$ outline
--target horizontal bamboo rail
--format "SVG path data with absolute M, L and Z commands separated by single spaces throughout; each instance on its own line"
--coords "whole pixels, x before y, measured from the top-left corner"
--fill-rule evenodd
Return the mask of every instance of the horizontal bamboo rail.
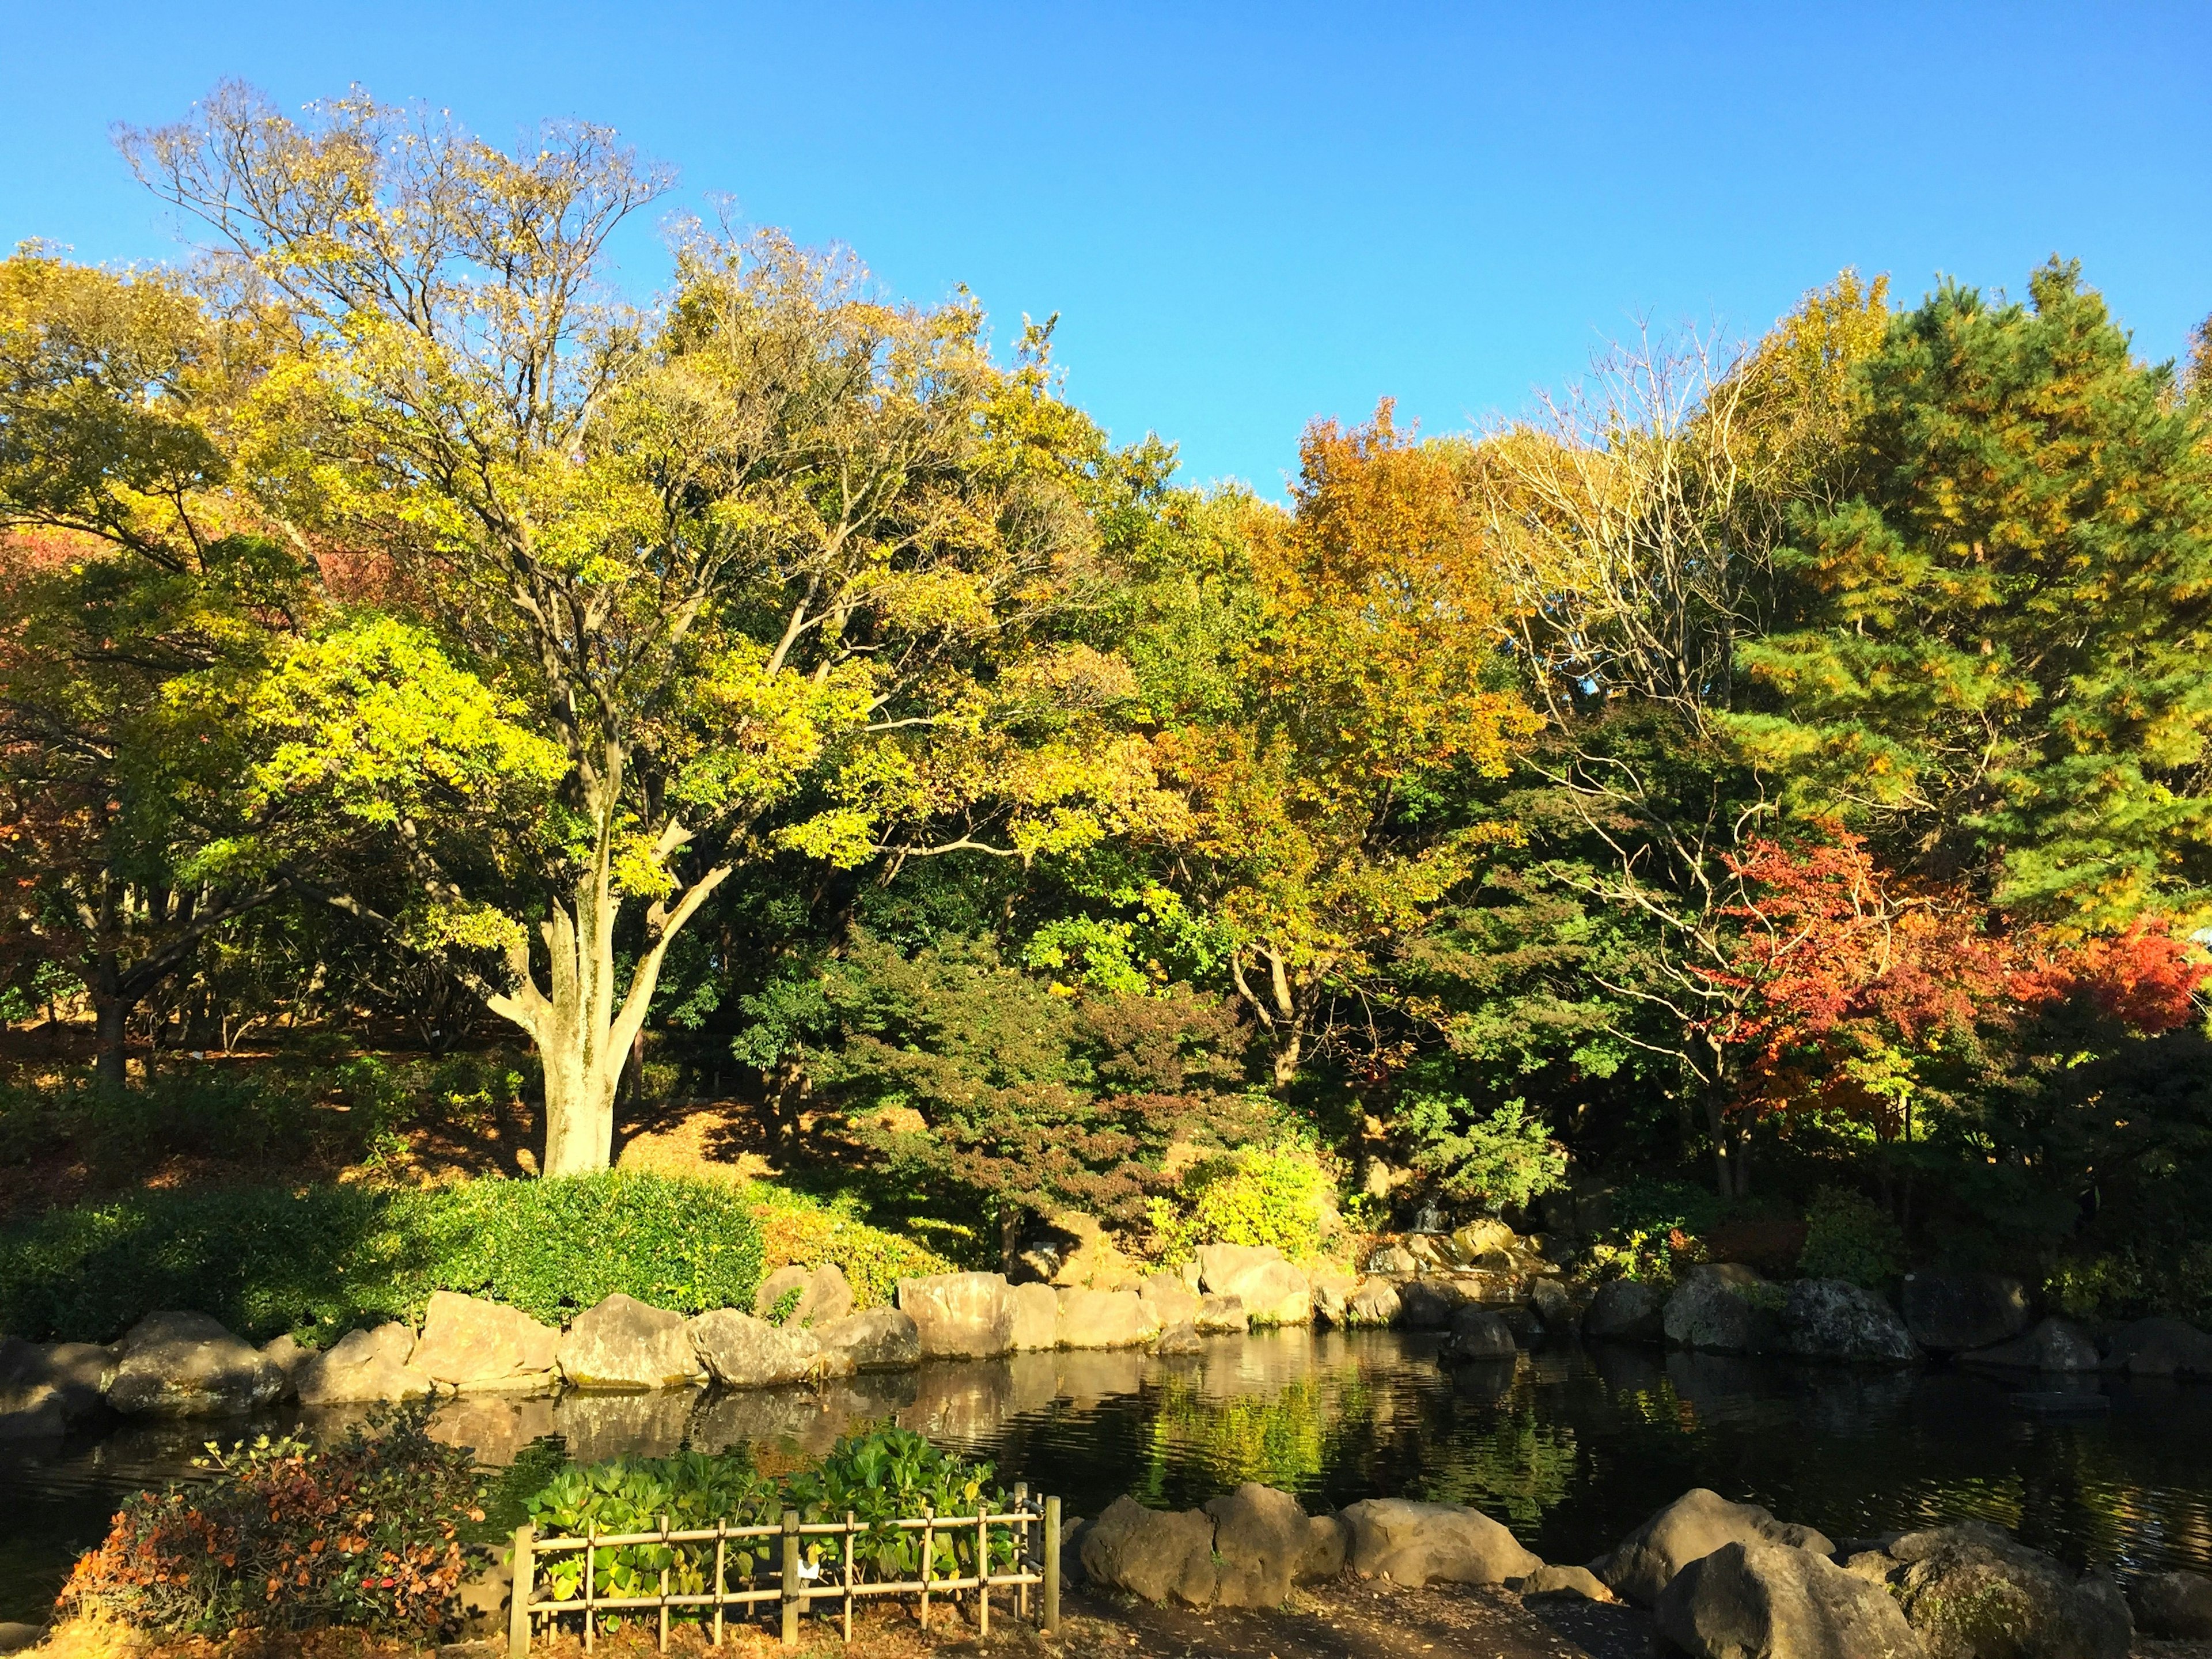
M 584 1650 L 592 1651 L 597 1622 L 604 1615 L 657 1611 L 659 1647 L 666 1650 L 671 1611 L 712 1610 L 710 1642 L 721 1644 L 726 1608 L 775 1603 L 781 1608 L 782 1645 L 797 1646 L 799 1619 L 816 1601 L 842 1603 L 842 1637 L 849 1643 L 855 1601 L 871 1596 L 919 1595 L 921 1625 L 927 1628 L 931 1595 L 975 1592 L 977 1634 L 988 1635 L 993 1589 L 1013 1589 L 1018 1618 L 1029 1618 L 1030 1585 L 1041 1586 L 1042 1625 L 1059 1628 L 1060 1502 L 1054 1497 L 1032 1507 L 1024 1486 L 1016 1486 L 1014 1508 L 994 1515 L 981 1504 L 974 1516 L 925 1514 L 872 1523 L 859 1522 L 849 1510 L 842 1521 L 805 1522 L 795 1510 L 785 1510 L 780 1523 L 672 1529 L 664 1516 L 658 1529 L 635 1533 L 540 1537 L 526 1524 L 514 1533 L 508 1659 L 526 1659 L 537 1631 L 556 1629 L 561 1619 L 580 1615 Z M 661 1568 L 658 1594 L 613 1596 L 597 1594 L 597 1553 L 646 1545 L 672 1546 L 714 1544 L 713 1586 L 697 1592 L 671 1591 L 668 1568 Z M 854 1540 L 883 1529 L 922 1534 L 921 1577 L 870 1582 L 855 1577 Z M 763 1570 L 756 1567 L 741 1589 L 727 1583 L 730 1545 L 769 1538 L 781 1541 L 781 1559 L 769 1587 L 752 1586 Z M 584 1557 L 579 1595 L 564 1599 L 538 1596 L 539 1564 L 580 1553 Z M 938 1535 L 964 1540 L 973 1531 L 975 1571 L 938 1577 L 932 1571 Z M 824 1569 L 801 1558 L 808 1537 L 842 1539 L 837 1581 L 813 1589 Z M 1015 1535 L 1014 1571 L 989 1571 L 990 1533 L 1002 1527 Z

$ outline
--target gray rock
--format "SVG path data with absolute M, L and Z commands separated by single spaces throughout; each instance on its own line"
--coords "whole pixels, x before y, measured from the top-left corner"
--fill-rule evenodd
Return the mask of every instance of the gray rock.
M 1397 1287 L 1386 1279 L 1370 1278 L 1361 1280 L 1346 1303 L 1345 1323 L 1357 1327 L 1386 1327 L 1395 1324 L 1401 1316 L 1401 1300 Z
M 1287 1600 L 1293 1584 L 1336 1575 L 1344 1560 L 1341 1534 L 1333 1521 L 1325 1521 L 1318 1528 L 1292 1495 L 1248 1481 L 1230 1494 L 1210 1500 L 1203 1508 L 1214 1522 L 1213 1552 L 1217 1573 L 1216 1603 L 1231 1607 L 1276 1607 Z M 1329 1540 L 1337 1540 L 1331 1567 Z
M 706 1376 L 683 1315 L 650 1306 L 618 1291 L 576 1317 L 556 1347 L 557 1364 L 570 1386 L 588 1390 L 652 1390 L 691 1387 L 704 1382 Z
M 289 1332 L 278 1335 L 261 1346 L 259 1352 L 284 1376 L 288 1395 L 295 1387 L 299 1374 L 314 1356 L 316 1351 L 303 1346 Z
M 1316 1261 L 1304 1271 L 1310 1289 L 1314 1318 L 1333 1327 L 1341 1328 L 1346 1323 L 1346 1305 L 1359 1283 L 1360 1277 L 1333 1261 Z
M 1592 1571 L 1583 1566 L 1545 1565 L 1522 1582 L 1519 1592 L 1524 1599 L 1547 1597 L 1611 1603 L 1616 1600 L 1610 1590 Z
M 434 1391 L 434 1379 L 410 1363 L 416 1340 L 409 1325 L 395 1322 L 346 1333 L 327 1349 L 310 1358 L 297 1373 L 295 1385 L 301 1403 L 308 1407 L 423 1398 Z
M 241 1412 L 276 1401 L 286 1393 L 289 1379 L 262 1353 L 206 1316 L 190 1312 L 156 1312 L 141 1320 L 123 1339 L 106 1397 L 113 1409 L 129 1415 L 187 1416 Z
M 854 1297 L 842 1269 L 833 1263 L 811 1268 L 790 1265 L 769 1274 L 757 1290 L 753 1311 L 755 1317 L 768 1319 L 777 1304 L 793 1290 L 799 1293 L 798 1300 L 783 1323 L 791 1326 L 819 1325 L 842 1318 L 853 1311 Z
M 1085 1577 L 1095 1585 L 1124 1590 L 1157 1604 L 1172 1598 L 1200 1608 L 1214 1604 L 1218 1580 L 1213 1554 L 1214 1520 L 1204 1511 L 1164 1512 L 1148 1510 L 1124 1495 L 1082 1530 L 1079 1556 Z
M 1457 1266 L 1474 1266 L 1485 1263 L 1487 1257 L 1510 1257 L 1521 1245 L 1521 1240 L 1510 1225 L 1498 1219 L 1484 1218 L 1466 1224 L 1449 1235 L 1442 1244 L 1444 1253 Z
M 0 1391 L 0 1442 L 55 1438 L 65 1433 L 70 1422 L 61 1391 L 50 1382 L 28 1382 Z
M 1446 1329 L 1459 1310 L 1473 1299 L 1456 1284 L 1448 1278 L 1425 1277 L 1402 1284 L 1399 1288 L 1400 1326 L 1412 1329 Z
M 2105 1368 L 2106 1362 L 2087 1329 L 2074 1322 L 2051 1316 L 2014 1339 L 1958 1355 L 1960 1363 L 1967 1365 L 2065 1373 L 2096 1372 Z
M 1762 1506 L 1732 1502 L 1707 1489 L 1697 1488 L 1654 1513 L 1607 1555 L 1590 1564 L 1592 1571 L 1621 1596 L 1648 1606 L 1656 1601 L 1661 1590 L 1685 1567 L 1729 1543 L 1774 1544 L 1827 1556 L 1833 1553 L 1832 1541 L 1812 1528 L 1779 1522 Z
M 2173 1376 L 2200 1379 L 2212 1378 L 2212 1337 L 2184 1322 L 2168 1318 L 2146 1318 L 2125 1327 L 2116 1338 L 2108 1357 L 2113 1369 L 2137 1376 Z
M 2054 1560 L 2021 1546 L 2002 1531 L 1982 1523 L 1966 1522 L 1904 1535 L 1887 1552 L 1905 1567 L 1891 1579 L 1893 1592 L 1930 1659 L 2126 1659 L 2133 1643 L 2132 1621 L 2126 1603 L 2109 1582 L 2094 1577 L 2075 1579 Z
M 1241 1298 L 1236 1296 L 1207 1294 L 1200 1297 L 1198 1313 L 1194 1323 L 1200 1333 L 1243 1333 L 1249 1329 L 1249 1322 Z
M 1663 1299 L 1655 1286 L 1637 1280 L 1618 1278 L 1603 1283 L 1595 1291 L 1583 1321 L 1583 1335 L 1593 1339 L 1620 1341 L 1658 1342 L 1663 1335 Z
M 1205 1292 L 1239 1297 L 1249 1322 L 1255 1325 L 1294 1325 L 1309 1323 L 1313 1316 L 1312 1292 L 1307 1279 L 1274 1248 L 1217 1244 L 1201 1247 L 1197 1253 L 1200 1272 L 1200 1287 Z
M 1904 1322 L 1880 1295 L 1855 1285 L 1835 1279 L 1799 1279 L 1790 1285 L 1781 1314 L 1781 1351 L 1801 1358 L 1873 1364 L 1901 1365 L 1917 1363 L 1922 1355 Z
M 104 1388 L 112 1375 L 116 1359 L 108 1349 L 90 1344 L 70 1343 L 42 1346 L 11 1338 L 0 1338 L 0 1438 L 45 1437 L 62 1432 L 69 1425 L 83 1419 L 100 1409 Z
M 456 1392 L 540 1392 L 550 1389 L 556 1381 L 556 1362 L 562 1334 L 518 1310 L 483 1298 L 446 1291 L 433 1292 L 410 1364 L 443 1389 Z
M 1778 1341 L 1781 1294 L 1750 1267 L 1736 1263 L 1698 1265 L 1686 1274 L 1665 1304 L 1662 1321 L 1667 1341 L 1680 1346 L 1726 1353 L 1761 1353 L 1772 1351 Z
M 1010 1286 L 1009 1295 L 1012 1313 L 1011 1344 L 1014 1352 L 1030 1352 L 1053 1349 L 1058 1342 L 1060 1299 L 1058 1291 L 1049 1283 L 1027 1282 Z
M 842 1364 L 828 1369 L 870 1372 L 901 1370 L 919 1364 L 921 1357 L 918 1327 L 911 1317 L 895 1308 L 879 1307 L 853 1314 L 815 1327 L 811 1334 L 825 1356 L 841 1356 Z
M 1544 1564 L 1523 1547 L 1506 1528 L 1478 1510 L 1455 1504 L 1422 1503 L 1402 1499 L 1374 1499 L 1349 1505 L 1339 1515 L 1348 1533 L 1347 1563 L 1358 1573 L 1388 1577 L 1395 1583 L 1416 1588 L 1432 1581 L 1493 1585 L 1528 1577 Z
M 900 1279 L 897 1288 L 897 1307 L 915 1321 L 923 1358 L 986 1358 L 1001 1355 L 1013 1349 L 1015 1306 L 1011 1287 L 1000 1274 L 972 1272 L 941 1274 Z
M 1163 1357 L 1194 1355 L 1203 1351 L 1204 1344 L 1194 1323 L 1185 1322 L 1163 1331 L 1152 1345 L 1153 1352 Z
M 1512 1332 L 1499 1314 L 1470 1304 L 1455 1311 L 1449 1334 L 1442 1349 L 1443 1357 L 1452 1362 L 1513 1358 L 1518 1351 Z
M 1195 1324 L 1199 1311 L 1200 1296 L 1177 1275 L 1159 1273 L 1145 1279 L 1138 1291 L 1155 1324 L 1164 1331 L 1183 1323 Z
M 1364 1270 L 1370 1274 L 1410 1276 L 1418 1273 L 1421 1262 L 1402 1244 L 1393 1242 L 1379 1245 L 1369 1254 Z
M 2197 1640 L 2212 1638 L 2212 1577 L 2190 1571 L 2179 1571 L 2144 1577 L 2134 1584 L 2130 1599 L 2137 1626 L 2151 1635 L 2172 1639 Z
M 1546 1334 L 1570 1336 L 1580 1328 L 1588 1306 L 1586 1302 L 1557 1278 L 1538 1277 L 1530 1280 L 1528 1305 Z
M 2033 1316 L 2026 1286 L 2018 1279 L 1995 1273 L 1922 1271 L 1905 1275 L 1901 1295 L 1904 1322 L 1916 1343 L 1934 1353 L 1947 1354 L 1984 1347 L 2009 1340 L 2027 1329 Z
M 1661 1592 L 1655 1606 L 1655 1623 L 1662 1644 L 1689 1659 L 1921 1659 L 1921 1645 L 1897 1605 L 1885 1591 L 1808 1551 L 1755 1540 L 1730 1542 L 1686 1566 Z
M 0 1622 L 0 1654 L 17 1652 L 33 1647 L 46 1637 L 46 1626 L 16 1621 Z
M 1070 1287 L 1058 1291 L 1057 1346 L 1073 1349 L 1124 1348 L 1143 1346 L 1158 1335 L 1159 1328 L 1142 1298 L 1133 1291 L 1102 1291 Z
M 733 1309 L 720 1309 L 695 1316 L 687 1323 L 690 1341 L 700 1362 L 717 1382 L 729 1388 L 759 1388 L 792 1385 L 817 1378 L 829 1370 L 817 1333 L 794 1325 L 778 1326 Z M 840 1355 L 839 1371 L 851 1370 Z

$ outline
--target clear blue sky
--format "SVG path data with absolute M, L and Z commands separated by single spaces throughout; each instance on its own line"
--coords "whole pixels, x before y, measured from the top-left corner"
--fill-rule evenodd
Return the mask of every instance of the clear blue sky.
M 1190 478 L 1237 476 L 1279 492 L 1302 425 L 1316 414 L 1358 418 L 1385 392 L 1434 432 L 1525 405 L 1533 386 L 1559 384 L 1637 313 L 1753 333 L 1845 264 L 1888 273 L 1911 296 L 1943 274 L 2023 293 L 2027 270 L 2056 250 L 2081 259 L 2148 357 L 2176 356 L 2212 301 L 2212 6 L 1540 5 L 1164 5 L 550 4 L 108 4 L 0 0 L 0 240 L 43 236 L 97 261 L 174 258 L 178 233 L 130 179 L 106 137 L 109 123 L 173 120 L 220 76 L 244 76 L 291 106 L 362 82 L 383 99 L 424 98 L 501 140 L 546 114 L 589 117 L 681 168 L 684 202 L 729 193 L 746 218 L 854 246 L 892 292 L 929 301 L 966 282 L 1012 339 L 1022 313 L 1063 314 L 1059 349 L 1073 395 L 1126 441 L 1154 428 L 1182 446 Z M 655 228 L 625 245 L 626 279 L 644 291 L 659 279 Z

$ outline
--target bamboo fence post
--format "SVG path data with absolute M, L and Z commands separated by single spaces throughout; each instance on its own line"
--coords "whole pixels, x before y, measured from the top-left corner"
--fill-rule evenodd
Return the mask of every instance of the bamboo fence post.
M 843 1559 L 843 1640 L 849 1645 L 853 1638 L 854 1553 L 854 1514 L 849 1510 L 846 1512 Z
M 531 1637 L 529 1606 L 534 1586 L 534 1529 L 526 1523 L 514 1532 L 508 1645 L 509 1659 L 526 1659 Z
M 925 1504 L 922 1537 L 921 1589 L 919 1622 L 921 1629 L 926 1632 L 928 1626 L 930 1587 L 933 1554 L 933 1505 Z
M 1017 1577 L 1026 1577 L 1030 1566 L 1031 1540 L 1028 1519 L 1028 1490 L 1026 1482 L 1017 1482 L 1013 1489 L 1015 1512 L 1024 1517 L 1018 1523 L 1018 1543 L 1016 1548 Z M 1029 1615 L 1029 1597 L 1027 1583 L 1017 1586 L 1017 1617 L 1025 1621 Z
M 794 1510 L 786 1510 L 782 1514 L 781 1621 L 781 1644 L 787 1648 L 797 1647 L 799 1640 L 799 1618 L 800 1608 L 799 1575 L 800 1545 L 799 1513 Z
M 1061 1540 L 1061 1501 L 1057 1496 L 1048 1496 L 1044 1501 L 1043 1620 L 1046 1631 L 1057 1633 L 1060 1620 L 1060 1601 Z
M 659 1595 L 661 1599 L 659 1614 L 658 1651 L 666 1652 L 669 1626 L 669 1611 L 666 1599 L 669 1594 L 670 1571 L 668 1565 L 664 1564 L 659 1571 Z M 664 1513 L 659 1518 L 660 1545 L 665 1554 L 668 1550 L 669 1517 Z
M 593 1650 L 594 1633 L 594 1573 L 597 1528 L 595 1521 L 587 1528 L 584 1576 L 583 1619 L 584 1626 L 584 1648 L 587 1654 Z
M 724 1599 L 726 1594 L 725 1571 L 727 1517 L 718 1517 L 716 1522 L 712 1645 L 719 1647 L 722 1643 L 724 1616 Z
M 976 1573 L 978 1601 L 978 1638 L 988 1638 L 989 1626 L 989 1595 L 988 1502 L 988 1492 L 978 1492 Z

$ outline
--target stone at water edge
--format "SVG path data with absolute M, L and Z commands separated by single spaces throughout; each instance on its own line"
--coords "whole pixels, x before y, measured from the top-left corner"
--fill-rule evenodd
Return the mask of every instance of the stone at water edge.
M 1675 1346 L 1718 1352 L 1757 1354 L 1772 1351 L 1778 1340 L 1781 1293 L 1747 1266 L 1730 1263 L 1701 1265 L 1690 1269 L 1665 1303 L 1662 1319 L 1666 1340 Z
M 1366 1273 L 1404 1277 L 1417 1274 L 1421 1263 L 1404 1245 L 1394 1242 L 1379 1245 L 1370 1252 L 1365 1264 Z
M 1656 1343 L 1663 1338 L 1663 1300 L 1655 1287 L 1634 1279 L 1615 1279 L 1599 1286 L 1583 1318 L 1583 1334 L 1592 1339 Z
M 1241 1298 L 1232 1295 L 1207 1294 L 1200 1297 L 1198 1311 L 1194 1324 L 1201 1334 L 1246 1333 L 1249 1327 L 1249 1320 Z
M 43 1639 L 47 1632 L 46 1626 L 15 1621 L 0 1621 L 0 1654 L 14 1653 L 32 1648 Z
M 1995 1273 L 1922 1271 L 1905 1275 L 1901 1297 L 1903 1321 L 1915 1342 L 1929 1352 L 1946 1354 L 1986 1347 L 2017 1336 L 2029 1327 L 2033 1315 L 2027 1288 L 2019 1279 Z
M 1555 1277 L 1541 1276 L 1534 1278 L 1529 1284 L 1528 1306 L 1547 1334 L 1571 1334 L 1579 1328 L 1587 1309 L 1587 1302 Z
M 2106 1361 L 2086 1327 L 2058 1316 L 2050 1316 L 2013 1340 L 1957 1355 L 1960 1364 L 1972 1366 L 2070 1374 L 2094 1373 L 2106 1369 Z
M 1276 1607 L 1287 1600 L 1293 1584 L 1334 1577 L 1341 1570 L 1345 1552 L 1342 1531 L 1333 1517 L 1309 1518 L 1293 1495 L 1248 1481 L 1231 1493 L 1208 1501 L 1203 1507 L 1215 1525 L 1212 1548 L 1217 1576 L 1216 1603 L 1226 1607 Z
M 833 1263 L 811 1267 L 787 1265 L 765 1277 L 757 1291 L 752 1312 L 757 1318 L 769 1319 L 778 1304 L 794 1290 L 799 1293 L 798 1300 L 782 1323 L 791 1326 L 825 1323 L 845 1317 L 854 1310 L 854 1294 L 842 1269 Z
M 702 1313 L 688 1322 L 688 1331 L 695 1352 L 715 1381 L 731 1389 L 785 1386 L 805 1382 L 830 1370 L 850 1370 L 852 1363 L 841 1354 L 834 1368 L 828 1364 L 815 1332 L 795 1326 L 780 1327 L 730 1308 Z
M 902 1279 L 897 1283 L 897 1307 L 916 1322 L 923 1358 L 994 1358 L 1013 1348 L 1014 1304 L 1011 1287 L 1000 1273 L 967 1272 Z
M 1346 1303 L 1345 1322 L 1351 1326 L 1382 1328 L 1395 1324 L 1401 1316 L 1401 1302 L 1398 1288 L 1387 1279 L 1371 1278 L 1362 1279 Z
M 556 1350 L 559 1369 L 570 1385 L 583 1389 L 651 1390 L 690 1387 L 706 1380 L 684 1317 L 617 1291 L 575 1318 Z
M 1346 1304 L 1360 1282 L 1359 1276 L 1335 1261 L 1322 1261 L 1310 1265 L 1305 1274 L 1311 1291 L 1314 1316 L 1333 1327 L 1343 1327 L 1346 1322 Z
M 1199 1608 L 1212 1606 L 1217 1593 L 1218 1576 L 1213 1553 L 1214 1521 L 1202 1510 L 1169 1512 L 1151 1510 L 1124 1495 L 1082 1530 L 1079 1555 L 1085 1577 L 1092 1583 L 1127 1591 L 1156 1604 L 1172 1598 Z
M 1454 1361 L 1512 1358 L 1519 1352 L 1512 1332 L 1499 1314 L 1471 1304 L 1456 1310 L 1453 1316 L 1449 1333 L 1441 1351 L 1443 1357 Z
M 2137 1626 L 2151 1635 L 2172 1639 L 2195 1640 L 2212 1638 L 2212 1577 L 2191 1571 L 2178 1571 L 2139 1578 L 2130 1592 L 2130 1602 Z
M 1138 1291 L 1156 1322 L 1164 1330 L 1181 1324 L 1195 1322 L 1200 1308 L 1200 1295 L 1176 1274 L 1157 1273 L 1144 1279 Z
M 815 1326 L 812 1333 L 825 1356 L 839 1356 L 844 1367 L 861 1372 L 898 1370 L 918 1365 L 921 1358 L 918 1328 L 911 1317 L 894 1308 L 878 1307 Z
M 1433 1581 L 1492 1585 L 1529 1577 L 1545 1564 L 1522 1546 L 1508 1529 L 1480 1511 L 1458 1505 L 1401 1499 L 1376 1499 L 1353 1504 L 1339 1513 L 1348 1534 L 1347 1561 L 1355 1572 L 1389 1578 L 1393 1583 L 1414 1589 Z
M 309 1407 L 419 1399 L 428 1396 L 434 1389 L 434 1379 L 409 1363 L 416 1340 L 410 1326 L 396 1322 L 346 1333 L 325 1350 L 310 1358 L 297 1372 L 296 1389 L 301 1405 Z
M 1986 1652 L 2000 1652 L 2008 1659 L 2126 1659 L 2133 1644 L 2133 1621 L 2127 1604 L 2110 1582 L 2095 1576 L 2075 1578 L 2052 1559 L 2029 1549 L 1995 1527 L 1968 1522 L 1902 1535 L 1886 1552 L 1904 1568 L 1889 1575 L 1890 1586 L 1930 1659 L 1979 1659 Z
M 1455 1314 L 1474 1299 L 1450 1279 L 1429 1276 L 1413 1280 L 1398 1286 L 1399 1326 L 1410 1329 L 1440 1329 L 1448 1328 Z
M 1922 1659 L 1922 1645 L 1895 1602 L 1881 1589 L 1806 1550 L 1759 1541 L 1733 1541 L 1688 1565 L 1665 1586 L 1656 1601 L 1655 1622 L 1662 1643 L 1689 1659 Z
M 115 1354 L 106 1347 L 83 1343 L 40 1345 L 10 1338 L 0 1338 L 0 1437 L 53 1433 L 96 1411 L 117 1364 Z
M 1159 1328 L 1142 1298 L 1132 1291 L 1101 1291 L 1069 1287 L 1058 1291 L 1057 1346 L 1071 1349 L 1109 1349 L 1144 1346 L 1158 1335 Z
M 118 1361 L 106 1395 L 110 1406 L 126 1415 L 182 1416 L 238 1413 L 275 1402 L 286 1393 L 290 1380 L 267 1358 L 208 1316 L 192 1312 L 167 1311 L 147 1315 L 118 1343 Z
M 1608 1588 L 1585 1566 L 1545 1565 L 1522 1582 L 1519 1592 L 1524 1600 L 1540 1597 L 1562 1597 L 1609 1604 L 1617 1601 Z
M 1901 1319 L 1878 1294 L 1855 1285 L 1835 1279 L 1799 1279 L 1790 1285 L 1781 1313 L 1781 1350 L 1796 1357 L 1870 1364 L 1907 1365 L 1919 1362 L 1921 1354 Z
M 1654 1513 L 1607 1555 L 1589 1564 L 1591 1570 L 1619 1595 L 1649 1606 L 1680 1570 L 1730 1542 L 1770 1543 L 1810 1551 L 1824 1557 L 1833 1553 L 1833 1544 L 1826 1535 L 1809 1527 L 1779 1522 L 1762 1506 L 1729 1502 L 1707 1488 L 1696 1488 Z
M 1048 1282 L 1030 1282 L 1011 1286 L 1008 1293 L 1012 1314 L 1009 1344 L 1014 1352 L 1047 1351 L 1057 1346 L 1060 1294 Z
M 2123 1328 L 2115 1337 L 2108 1358 L 2114 1369 L 2125 1370 L 2130 1376 L 2212 1379 L 2212 1337 L 2180 1320 L 2156 1317 L 2140 1320 Z
M 519 1310 L 487 1299 L 442 1291 L 432 1294 L 410 1363 L 442 1388 L 459 1392 L 487 1390 L 529 1392 L 552 1385 L 561 1334 Z
M 1162 1357 L 1174 1357 L 1194 1355 L 1203 1351 L 1204 1344 L 1194 1323 L 1185 1322 L 1163 1331 L 1152 1345 L 1152 1352 Z
M 1209 1293 L 1239 1297 L 1250 1323 L 1256 1325 L 1294 1325 L 1310 1322 L 1313 1314 L 1311 1289 L 1304 1275 L 1274 1248 L 1213 1244 L 1201 1247 L 1197 1252 L 1203 1290 Z

